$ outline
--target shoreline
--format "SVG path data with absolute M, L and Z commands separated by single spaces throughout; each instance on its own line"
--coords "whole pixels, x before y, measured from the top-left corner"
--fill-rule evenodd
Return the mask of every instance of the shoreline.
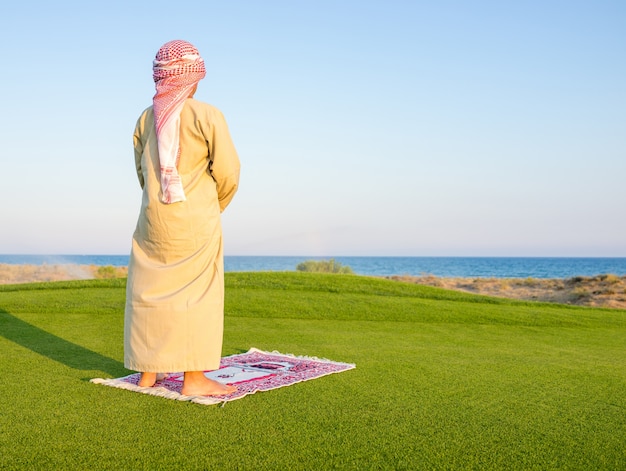
M 577 276 L 569 278 L 518 278 L 442 277 L 431 275 L 412 276 L 406 275 L 380 276 L 379 278 L 400 282 L 411 283 L 483 295 L 512 299 L 544 302 L 603 308 L 626 309 L 626 276 L 608 274 L 593 276 Z M 0 263 L 0 285 L 58 281 L 117 278 L 127 277 L 128 267 L 94 265 L 66 264 L 51 264 L 37 265 L 29 264 L 17 265 Z

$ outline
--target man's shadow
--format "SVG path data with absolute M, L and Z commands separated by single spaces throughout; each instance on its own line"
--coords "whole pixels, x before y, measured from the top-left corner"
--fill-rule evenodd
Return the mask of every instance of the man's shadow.
M 99 370 L 114 377 L 118 377 L 129 374 L 122 363 L 47 332 L 14 316 L 5 310 L 0 309 L 0 336 L 45 357 L 77 370 Z

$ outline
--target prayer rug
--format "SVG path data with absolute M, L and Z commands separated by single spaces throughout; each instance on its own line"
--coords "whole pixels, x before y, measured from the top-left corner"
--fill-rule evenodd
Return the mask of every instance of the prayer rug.
M 354 364 L 336 362 L 314 357 L 298 356 L 283 354 L 276 352 L 266 352 L 252 347 L 248 352 L 222 358 L 219 369 L 205 372 L 205 376 L 216 381 L 237 386 L 237 391 L 229 395 L 215 396 L 186 396 L 181 394 L 183 379 L 183 372 L 168 373 L 165 379 L 160 380 L 152 387 L 141 387 L 136 385 L 140 377 L 140 373 L 135 373 L 121 378 L 111 379 L 94 378 L 91 382 L 151 395 L 177 400 L 209 405 L 229 402 L 260 391 L 267 391 L 355 368 Z

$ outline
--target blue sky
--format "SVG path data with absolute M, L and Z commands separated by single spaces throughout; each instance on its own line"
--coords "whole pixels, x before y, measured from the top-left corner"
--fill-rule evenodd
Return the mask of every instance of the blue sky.
M 140 190 L 134 171 L 131 135 L 138 115 L 152 100 L 151 61 L 160 45 L 172 39 L 185 39 L 197 45 L 208 66 L 195 98 L 217 105 L 226 117 L 242 162 L 241 189 L 223 216 L 226 255 L 571 256 L 626 256 L 626 2 L 616 1 L 315 1 L 188 1 L 184 10 L 171 1 L 60 2 L 15 2 L 3 8 L 0 25 L 3 47 L 3 102 L 0 117 L 3 207 L 0 253 L 93 254 L 128 254 L 140 202 Z

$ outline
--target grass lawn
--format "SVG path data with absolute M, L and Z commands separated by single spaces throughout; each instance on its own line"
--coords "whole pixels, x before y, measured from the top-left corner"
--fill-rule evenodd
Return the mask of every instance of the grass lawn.
M 354 370 L 247 397 L 220 407 L 178 402 L 88 383 L 92 377 L 118 377 L 129 373 L 123 366 L 123 309 L 125 280 L 80 281 L 0 286 L 0 469 L 207 469 L 211 470 L 422 469 L 626 469 L 626 310 L 597 309 L 504 300 L 367 277 L 295 273 L 227 273 L 225 355 L 246 352 L 250 347 L 356 363 Z

